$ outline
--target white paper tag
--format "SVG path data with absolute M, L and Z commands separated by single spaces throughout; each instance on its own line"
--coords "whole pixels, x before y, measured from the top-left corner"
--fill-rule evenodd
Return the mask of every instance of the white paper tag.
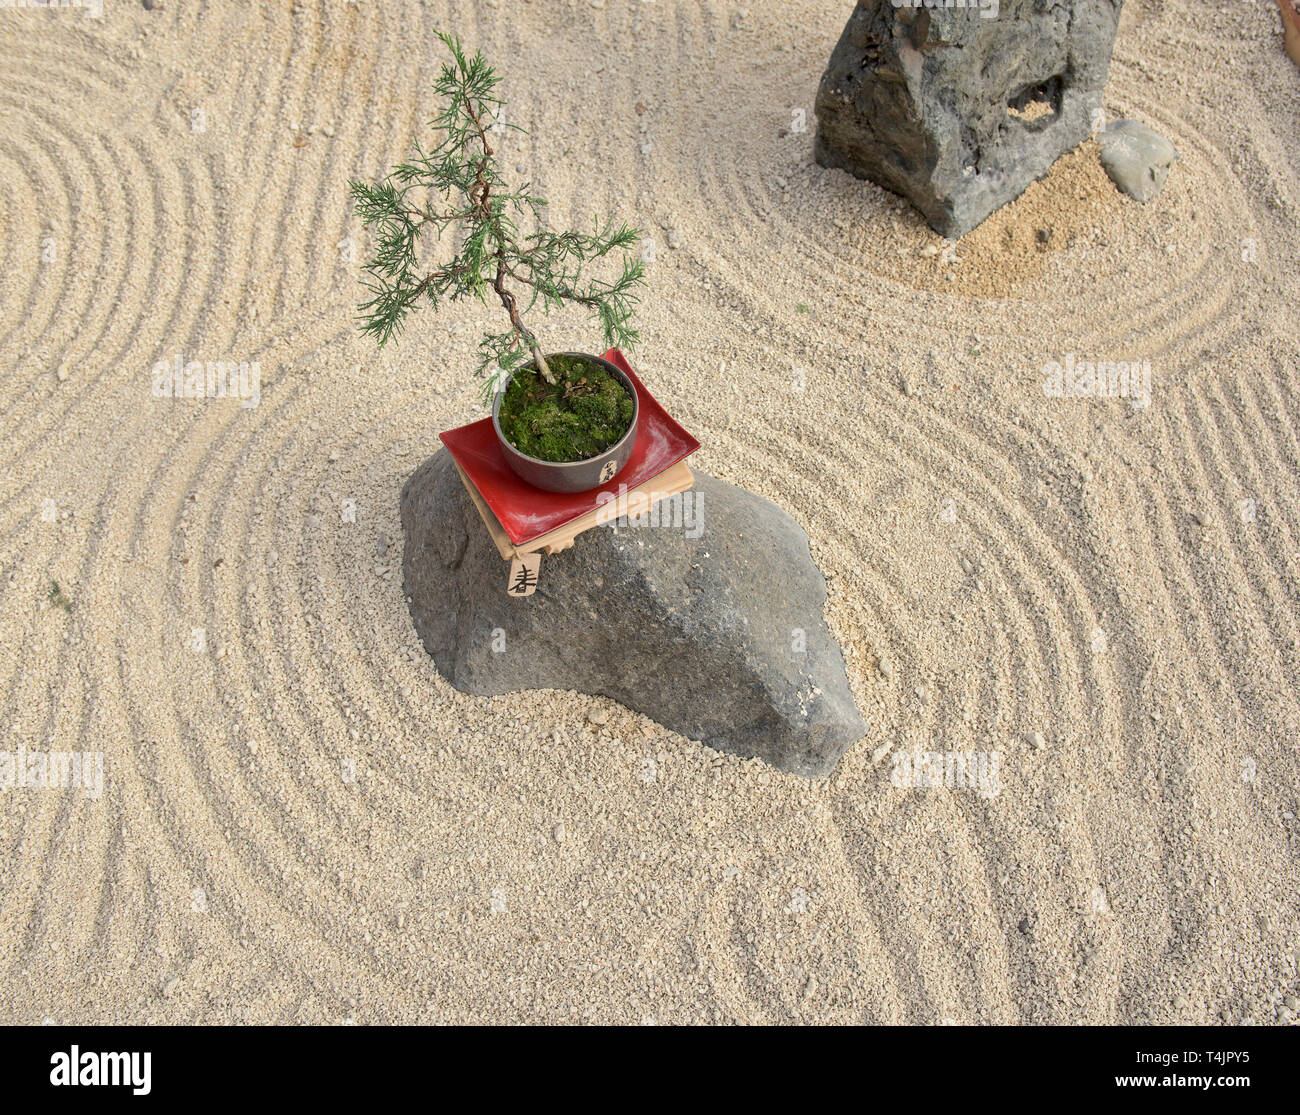
M 541 558 L 541 552 L 536 552 L 512 559 L 507 590 L 508 594 L 515 597 L 526 597 L 534 594 L 539 582 Z

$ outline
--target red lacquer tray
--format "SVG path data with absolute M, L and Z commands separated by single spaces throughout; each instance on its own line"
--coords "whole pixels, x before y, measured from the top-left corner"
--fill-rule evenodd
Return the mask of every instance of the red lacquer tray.
M 440 434 L 441 440 L 484 499 L 516 546 L 540 537 L 595 509 L 602 492 L 617 494 L 622 484 L 630 490 L 648 481 L 696 451 L 701 444 L 675 421 L 647 390 L 618 349 L 611 349 L 603 356 L 630 377 L 640 399 L 637 443 L 627 464 L 608 484 L 594 490 L 573 494 L 550 493 L 527 484 L 510 469 L 499 447 L 491 417 Z

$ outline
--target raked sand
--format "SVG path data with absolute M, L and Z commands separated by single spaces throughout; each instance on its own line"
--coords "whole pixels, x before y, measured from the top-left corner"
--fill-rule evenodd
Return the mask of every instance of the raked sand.
M 103 793 L 14 787 L 0 793 L 0 1021 L 295 1022 L 1274 1022 L 1287 1019 L 1300 957 L 1300 396 L 1296 313 L 1300 250 L 1300 71 L 1285 57 L 1272 1 L 1129 0 L 1121 24 L 1105 109 L 1154 125 L 1182 152 L 1162 196 L 1143 208 L 1109 186 L 1090 143 L 949 252 L 909 209 L 875 187 L 811 163 L 814 90 L 851 7 L 849 0 L 195 3 L 106 0 L 103 14 L 0 8 L 0 750 L 103 753 Z M 467 368 L 491 308 L 422 316 L 382 355 L 355 335 L 352 317 L 365 242 L 346 195 L 347 177 L 380 175 L 432 115 L 438 27 L 451 28 L 501 66 L 510 103 L 504 163 L 537 180 L 559 227 L 607 214 L 642 224 L 656 240 L 634 366 L 703 444 L 697 466 L 773 500 L 801 521 L 830 584 L 826 611 L 870 731 L 827 780 L 805 781 L 704 748 L 606 700 L 555 691 L 476 700 L 446 685 L 416 641 L 400 588 L 399 490 L 445 429 L 481 414 Z M 260 404 L 154 398 L 150 370 L 176 359 L 259 362 Z M 1045 397 L 1043 367 L 1068 359 L 1150 362 L 1151 403 Z M 996 752 L 1000 792 L 894 786 L 895 753 Z M 579 317 L 547 323 L 547 347 L 590 349 L 599 342 Z

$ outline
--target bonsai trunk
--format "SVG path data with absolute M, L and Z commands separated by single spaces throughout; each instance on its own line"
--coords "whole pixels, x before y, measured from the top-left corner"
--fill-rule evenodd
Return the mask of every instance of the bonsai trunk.
M 498 252 L 498 268 L 493 286 L 507 311 L 517 334 L 522 338 L 532 352 L 537 369 L 548 384 L 555 385 L 556 381 L 534 336 L 522 323 L 515 297 L 505 286 L 506 265 L 504 260 Z
M 548 384 L 555 385 L 556 381 L 540 349 L 537 345 L 534 339 L 530 336 L 529 341 L 531 350 L 538 370 Z

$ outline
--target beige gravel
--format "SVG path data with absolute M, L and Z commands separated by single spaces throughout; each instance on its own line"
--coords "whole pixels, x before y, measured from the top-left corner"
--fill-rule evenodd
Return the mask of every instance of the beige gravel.
M 1141 1022 L 1288 1021 L 1298 986 L 1300 423 L 1295 306 L 1300 257 L 1300 73 L 1284 55 L 1273 3 L 1129 0 L 1105 106 L 1168 134 L 1182 152 L 1162 196 L 1144 208 L 1110 190 L 1090 144 L 957 246 L 946 245 L 889 194 L 811 163 L 813 93 L 850 4 L 763 0 L 202 3 L 107 1 L 101 20 L 73 11 L 0 10 L 0 457 L 0 697 L 7 750 L 103 752 L 103 793 L 29 788 L 0 791 L 0 1022 Z M 421 319 L 382 356 L 353 334 L 361 237 L 343 183 L 389 166 L 430 115 L 438 26 L 450 26 L 506 69 L 511 119 L 533 131 L 505 156 L 540 182 L 558 225 L 608 214 L 642 223 L 656 240 L 636 368 L 703 444 L 698 466 L 776 501 L 804 524 L 831 585 L 827 612 L 871 733 L 826 781 L 804 781 L 707 750 L 607 701 L 558 692 L 476 700 L 450 689 L 418 646 L 401 597 L 398 491 L 444 429 L 480 414 L 466 371 L 488 310 Z M 150 370 L 179 353 L 187 360 L 259 362 L 260 402 L 155 399 Z M 1043 366 L 1076 359 L 1152 363 L 1152 404 L 1043 396 Z M 895 755 L 917 750 L 998 754 L 998 793 L 894 785 Z M 544 333 L 553 349 L 594 345 L 580 319 L 561 318 Z

